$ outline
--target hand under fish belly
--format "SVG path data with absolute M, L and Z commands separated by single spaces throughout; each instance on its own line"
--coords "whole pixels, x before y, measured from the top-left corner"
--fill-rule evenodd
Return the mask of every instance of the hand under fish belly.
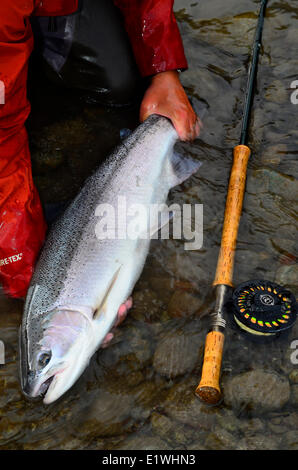
M 78 195 L 52 227 L 38 261 L 26 299 L 20 333 L 21 381 L 23 391 L 27 397 L 44 397 L 44 404 L 52 403 L 63 395 L 76 381 L 88 365 L 90 359 L 101 344 L 103 348 L 111 337 L 110 331 L 117 319 L 125 314 L 125 310 L 131 306 L 130 301 L 124 306 L 141 274 L 149 249 L 150 237 L 143 237 L 142 229 L 133 237 L 100 238 L 98 234 L 99 220 L 99 208 L 106 207 L 115 208 L 120 198 L 130 204 L 137 204 L 148 207 L 153 203 L 164 204 L 170 189 L 188 178 L 199 169 L 200 163 L 187 158 L 178 158 L 173 151 L 174 145 L 178 138 L 175 130 L 168 119 L 158 116 L 150 116 L 117 148 L 87 181 Z M 147 220 L 144 216 L 140 223 L 147 227 Z M 150 233 L 159 228 L 149 226 Z

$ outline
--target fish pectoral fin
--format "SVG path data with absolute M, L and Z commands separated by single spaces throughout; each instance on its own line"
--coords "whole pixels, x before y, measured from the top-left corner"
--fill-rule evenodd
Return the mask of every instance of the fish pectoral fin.
M 115 284 L 122 266 L 121 264 L 112 277 L 110 282 L 106 290 L 103 295 L 102 299 L 98 307 L 95 311 L 93 317 L 93 319 L 95 319 L 99 317 L 99 316 L 105 309 L 107 299 L 112 289 Z

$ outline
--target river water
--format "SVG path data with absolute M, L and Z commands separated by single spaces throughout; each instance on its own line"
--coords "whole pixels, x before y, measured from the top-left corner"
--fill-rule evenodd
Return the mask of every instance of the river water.
M 230 324 L 225 343 L 222 379 L 225 400 L 216 408 L 205 408 L 193 394 L 200 377 L 204 340 L 213 303 L 212 285 L 219 246 L 227 186 L 233 147 L 238 144 L 249 56 L 260 2 L 249 0 L 209 1 L 175 0 L 175 8 L 190 68 L 180 77 L 195 106 L 203 100 L 209 107 L 204 117 L 204 131 L 194 144 L 181 144 L 184 151 L 202 161 L 203 165 L 195 176 L 171 192 L 169 200 L 195 204 L 200 202 L 204 207 L 204 241 L 201 251 L 185 251 L 181 240 L 153 241 L 145 268 L 134 292 L 134 306 L 127 319 L 118 329 L 111 345 L 94 356 L 89 367 L 71 390 L 56 403 L 46 407 L 40 402 L 29 402 L 21 394 L 18 376 L 18 334 L 23 304 L 17 300 L 0 299 L 0 339 L 5 345 L 5 364 L 0 366 L 0 449 L 298 449 L 298 369 L 293 340 L 298 339 L 297 325 L 284 337 L 267 344 L 252 343 Z M 248 279 L 268 279 L 289 287 L 298 296 L 297 235 L 297 155 L 298 151 L 297 106 L 291 102 L 291 83 L 298 78 L 297 39 L 298 1 L 269 1 L 266 18 L 249 137 L 252 154 L 249 164 L 247 186 L 237 248 L 234 280 L 236 285 Z M 40 99 L 33 103 L 30 131 L 34 177 L 44 204 L 64 201 L 74 196 L 85 178 L 119 141 L 119 130 L 137 125 L 137 107 L 129 110 L 110 110 L 85 104 L 75 96 L 48 85 L 41 89 Z

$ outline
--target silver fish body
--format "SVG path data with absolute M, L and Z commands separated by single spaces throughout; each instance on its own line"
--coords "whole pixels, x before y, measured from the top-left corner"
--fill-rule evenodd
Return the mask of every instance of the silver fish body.
M 142 271 L 149 248 L 150 238 L 132 237 L 98 239 L 99 207 L 117 207 L 120 198 L 124 198 L 127 207 L 137 203 L 147 207 L 151 204 L 161 204 L 165 202 L 170 188 L 180 183 L 197 170 L 200 164 L 186 159 L 179 161 L 173 151 L 177 135 L 170 121 L 163 117 L 151 116 L 119 146 L 87 181 L 78 195 L 52 227 L 38 261 L 27 295 L 20 333 L 21 381 L 23 392 L 30 397 L 44 396 L 44 403 L 51 403 L 64 394 L 75 382 L 87 366 L 91 357 L 98 348 L 115 321 L 119 307 L 129 296 Z M 141 220 L 140 224 L 147 228 L 148 220 Z

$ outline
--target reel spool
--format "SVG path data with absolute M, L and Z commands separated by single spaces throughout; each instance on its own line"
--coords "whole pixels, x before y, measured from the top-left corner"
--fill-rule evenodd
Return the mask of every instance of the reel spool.
M 234 291 L 232 298 L 232 309 L 236 324 L 244 331 L 256 337 L 264 337 L 273 338 L 279 336 L 283 331 L 287 330 L 293 326 L 296 320 L 298 309 L 297 303 L 294 295 L 283 287 L 273 282 L 264 280 L 253 280 L 240 284 Z

